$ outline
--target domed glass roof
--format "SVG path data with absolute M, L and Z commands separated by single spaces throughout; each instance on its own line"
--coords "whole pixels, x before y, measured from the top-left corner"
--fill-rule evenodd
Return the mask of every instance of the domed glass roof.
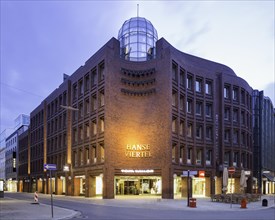
M 118 39 L 120 42 L 120 53 L 121 57 L 127 60 L 134 61 L 144 61 L 149 60 L 154 58 L 156 53 L 156 42 L 158 38 L 157 32 L 151 22 L 144 18 L 140 17 L 134 17 L 124 22 L 124 23 L 119 31 L 118 35 Z

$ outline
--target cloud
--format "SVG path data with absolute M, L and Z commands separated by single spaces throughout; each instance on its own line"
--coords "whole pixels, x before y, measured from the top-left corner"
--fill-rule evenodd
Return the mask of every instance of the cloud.
M 275 107 L 275 82 L 271 82 L 273 83 L 269 83 L 265 88 L 264 91 L 264 95 L 269 97 L 271 100 L 273 104 L 274 109 Z

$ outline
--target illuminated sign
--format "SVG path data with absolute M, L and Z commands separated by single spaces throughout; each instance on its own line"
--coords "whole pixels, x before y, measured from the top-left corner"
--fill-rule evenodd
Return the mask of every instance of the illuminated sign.
M 121 172 L 124 173 L 154 173 L 154 170 L 149 169 L 143 170 L 136 170 L 126 169 L 122 169 Z
M 146 158 L 151 157 L 150 146 L 149 144 L 136 144 L 132 145 L 128 144 L 126 146 L 125 156 L 127 157 L 134 158 Z
M 205 177 L 205 171 L 199 171 L 199 177 Z

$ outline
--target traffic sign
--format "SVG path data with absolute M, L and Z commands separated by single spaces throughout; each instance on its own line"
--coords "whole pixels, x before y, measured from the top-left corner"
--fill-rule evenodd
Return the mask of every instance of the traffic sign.
M 183 175 L 181 176 L 186 177 L 188 177 L 188 172 L 189 172 L 189 176 L 192 177 L 190 176 L 194 176 L 198 174 L 198 171 L 188 171 L 183 171 Z
M 56 170 L 56 164 L 44 164 L 44 169 L 49 170 Z
M 229 175 L 230 174 L 234 174 L 235 172 L 235 167 L 229 167 L 228 170 Z

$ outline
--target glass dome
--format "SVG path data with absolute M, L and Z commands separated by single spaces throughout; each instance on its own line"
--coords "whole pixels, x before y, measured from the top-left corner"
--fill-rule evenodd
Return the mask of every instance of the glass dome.
M 156 42 L 158 38 L 157 32 L 151 22 L 144 18 L 140 17 L 134 17 L 124 22 L 124 23 L 119 31 L 118 35 L 118 39 L 120 42 L 120 53 L 121 57 L 127 60 L 134 61 L 144 61 L 149 60 L 155 58 L 156 51 L 155 50 L 156 46 Z

